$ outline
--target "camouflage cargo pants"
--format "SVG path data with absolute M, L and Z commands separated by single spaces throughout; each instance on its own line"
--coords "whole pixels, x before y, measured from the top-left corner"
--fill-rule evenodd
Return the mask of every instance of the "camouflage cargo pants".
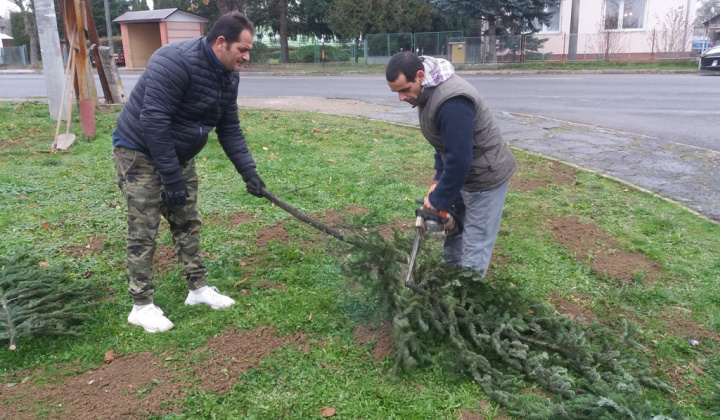
M 198 183 L 194 159 L 181 166 L 181 174 L 190 193 L 185 206 L 166 206 L 160 198 L 164 188 L 153 161 L 144 153 L 122 147 L 115 147 L 113 153 L 116 168 L 118 185 L 127 201 L 127 275 L 130 293 L 134 303 L 139 305 L 152 303 L 154 289 L 152 282 L 154 276 L 153 261 L 156 248 L 156 239 L 162 216 L 168 221 L 179 260 L 190 291 L 206 285 L 207 272 L 202 257 L 199 232 L 202 223 L 196 208 Z

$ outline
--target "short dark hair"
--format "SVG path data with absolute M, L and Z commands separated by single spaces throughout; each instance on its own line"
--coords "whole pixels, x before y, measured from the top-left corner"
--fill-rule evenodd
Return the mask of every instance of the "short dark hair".
M 393 55 L 387 65 L 386 70 L 386 79 L 388 82 L 392 82 L 396 81 L 401 73 L 405 76 L 408 82 L 414 82 L 416 74 L 420 70 L 424 70 L 423 61 L 421 58 L 408 51 L 402 51 Z
M 207 35 L 207 40 L 210 45 L 214 44 L 218 37 L 222 36 L 228 41 L 228 49 L 231 44 L 239 41 L 241 32 L 248 29 L 254 36 L 255 31 L 253 23 L 243 14 L 237 11 L 233 11 L 221 16 L 212 27 Z

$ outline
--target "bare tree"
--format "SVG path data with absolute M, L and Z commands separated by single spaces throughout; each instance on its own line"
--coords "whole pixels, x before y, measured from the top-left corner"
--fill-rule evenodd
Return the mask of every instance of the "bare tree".
M 31 68 L 38 68 L 38 58 L 39 50 L 38 45 L 39 43 L 34 20 L 29 16 L 29 12 L 34 10 L 34 5 L 33 0 L 28 0 L 28 4 L 26 5 L 23 0 L 8 0 L 19 8 L 23 21 L 25 33 L 28 38 L 30 46 L 30 64 Z
M 626 39 L 624 35 L 621 31 L 604 29 L 608 25 L 607 18 L 604 23 L 602 22 L 596 26 L 597 30 L 596 34 L 592 35 L 592 42 L 594 48 L 594 52 L 603 57 L 603 61 L 609 62 L 613 54 L 621 53 L 626 47 Z
M 653 48 L 653 52 L 657 51 L 663 54 L 664 58 L 681 58 L 688 49 L 690 32 L 690 29 L 694 23 L 688 21 L 687 13 L 682 5 L 676 8 L 671 8 L 662 20 L 656 14 L 655 16 L 658 23 L 653 30 L 650 41 Z

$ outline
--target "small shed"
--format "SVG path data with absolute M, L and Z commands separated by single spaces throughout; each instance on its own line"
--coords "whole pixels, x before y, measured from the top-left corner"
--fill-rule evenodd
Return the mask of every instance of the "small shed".
M 152 53 L 162 46 L 172 42 L 188 39 L 204 35 L 204 25 L 208 19 L 190 12 L 184 11 L 177 8 L 127 12 L 112 21 L 120 25 L 123 49 L 126 67 L 131 68 L 140 68 L 145 67 Z
M 14 46 L 14 38 L 8 35 L 1 33 L 0 34 L 0 39 L 1 41 L 0 48 L 10 48 Z

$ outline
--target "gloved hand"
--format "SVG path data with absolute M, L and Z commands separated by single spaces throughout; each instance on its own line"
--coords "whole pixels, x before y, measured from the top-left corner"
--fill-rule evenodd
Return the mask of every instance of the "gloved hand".
M 181 206 L 186 204 L 189 193 L 185 183 L 182 179 L 173 183 L 164 185 L 164 190 L 161 194 L 162 201 L 169 206 Z
M 265 187 L 264 183 L 260 177 L 256 175 L 246 181 L 246 188 L 249 193 L 257 197 L 263 197 L 262 192 Z

